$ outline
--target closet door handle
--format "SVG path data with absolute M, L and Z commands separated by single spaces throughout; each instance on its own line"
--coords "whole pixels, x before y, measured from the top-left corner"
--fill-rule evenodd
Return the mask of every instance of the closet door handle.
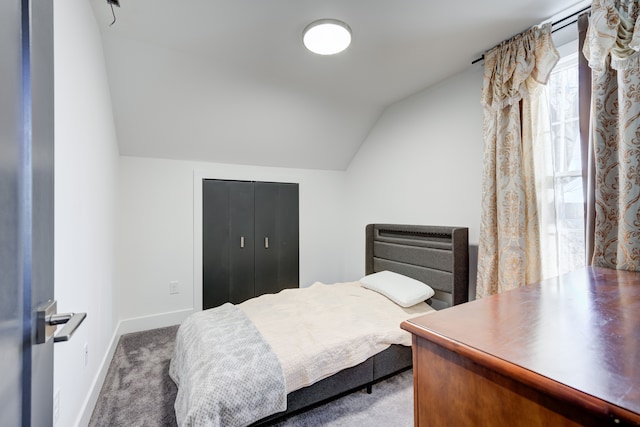
M 240 239 L 240 248 L 244 248 L 245 246 L 245 241 L 244 236 L 241 236 Z
M 265 249 L 268 249 L 269 247 L 269 238 L 267 237 L 265 237 L 264 241 Z

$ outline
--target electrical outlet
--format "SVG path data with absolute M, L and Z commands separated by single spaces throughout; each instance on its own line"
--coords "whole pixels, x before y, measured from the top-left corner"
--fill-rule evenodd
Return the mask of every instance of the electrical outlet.
M 89 356 L 88 342 L 85 342 L 84 347 L 84 366 L 86 367 L 88 366 Z
M 53 404 L 53 425 L 57 424 L 60 414 L 60 389 L 57 389 L 54 395 Z
M 179 294 L 180 292 L 179 286 L 179 282 L 177 281 L 173 281 L 169 282 L 169 294 Z

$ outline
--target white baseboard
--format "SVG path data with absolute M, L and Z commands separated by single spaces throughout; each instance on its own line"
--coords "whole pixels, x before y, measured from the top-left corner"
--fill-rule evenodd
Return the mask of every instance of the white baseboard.
M 121 336 L 125 334 L 164 327 L 181 324 L 194 310 L 189 309 L 179 311 L 128 319 L 120 320 L 117 325 L 108 347 L 105 355 L 102 360 L 97 374 L 91 386 L 90 391 L 83 405 L 75 424 L 76 427 L 83 427 L 88 425 L 97 401 L 118 343 Z
M 184 310 L 153 315 L 121 320 L 118 324 L 117 332 L 121 335 L 134 332 L 137 332 L 164 327 L 181 324 L 190 314 L 194 313 L 194 309 Z
M 92 414 L 98 399 L 100 391 L 104 382 L 109 366 L 114 354 L 120 336 L 118 333 L 118 324 L 110 341 L 105 355 L 101 361 L 97 374 L 92 383 L 88 394 L 81 408 L 81 411 L 76 421 L 75 426 L 80 427 L 88 426 Z

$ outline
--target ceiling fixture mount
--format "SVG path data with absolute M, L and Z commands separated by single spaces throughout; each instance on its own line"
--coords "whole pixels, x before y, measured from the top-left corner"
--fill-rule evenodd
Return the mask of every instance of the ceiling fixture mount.
M 306 48 L 312 52 L 321 55 L 333 55 L 343 51 L 351 44 L 351 30 L 347 24 L 341 21 L 334 19 L 320 19 L 309 24 L 303 31 L 303 42 Z

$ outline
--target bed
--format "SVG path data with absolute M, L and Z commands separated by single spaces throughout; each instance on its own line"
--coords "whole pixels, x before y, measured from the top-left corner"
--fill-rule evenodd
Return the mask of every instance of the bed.
M 372 384 L 411 367 L 412 359 L 411 348 L 402 336 L 395 336 L 395 329 L 400 329 L 396 316 L 416 316 L 427 310 L 439 310 L 468 301 L 468 229 L 461 227 L 420 226 L 385 224 L 371 224 L 366 227 L 366 274 L 390 271 L 428 284 L 435 292 L 427 302 L 406 308 L 399 307 L 380 294 L 367 289 L 359 282 L 331 285 L 315 284 L 308 289 L 286 290 L 276 295 L 265 295 L 236 306 L 230 304 L 195 314 L 181 325 L 176 342 L 176 352 L 171 362 L 171 376 L 179 387 L 175 406 L 178 422 L 182 425 L 226 425 L 233 415 L 233 425 L 261 425 L 349 392 L 365 388 L 371 393 Z M 334 323 L 332 330 L 338 338 L 349 330 L 348 324 L 364 334 L 373 327 L 375 342 L 366 337 L 365 343 L 346 341 L 329 351 L 320 351 L 293 368 L 288 359 L 294 360 L 308 341 L 317 341 L 321 349 L 334 334 L 321 336 L 301 328 L 311 322 L 302 316 L 293 328 L 279 336 L 277 328 L 286 326 L 282 321 L 289 306 L 280 305 L 280 298 L 307 298 L 293 303 L 303 312 L 324 300 L 321 309 L 336 315 L 342 300 L 359 301 L 369 314 L 347 314 L 347 320 L 322 316 L 322 323 Z M 392 322 L 394 331 L 376 334 L 378 326 L 370 324 L 379 319 Z M 346 365 L 327 376 L 323 362 L 334 363 L 344 358 Z M 281 341 L 288 340 L 296 342 L 296 348 L 288 350 Z M 371 354 L 365 358 L 360 350 L 364 345 Z M 257 315 L 261 312 L 267 315 L 267 321 Z M 217 418 L 213 421 L 208 418 L 213 412 Z M 214 377 L 210 377 L 212 370 L 218 370 Z M 218 402 L 226 398 L 224 406 Z

